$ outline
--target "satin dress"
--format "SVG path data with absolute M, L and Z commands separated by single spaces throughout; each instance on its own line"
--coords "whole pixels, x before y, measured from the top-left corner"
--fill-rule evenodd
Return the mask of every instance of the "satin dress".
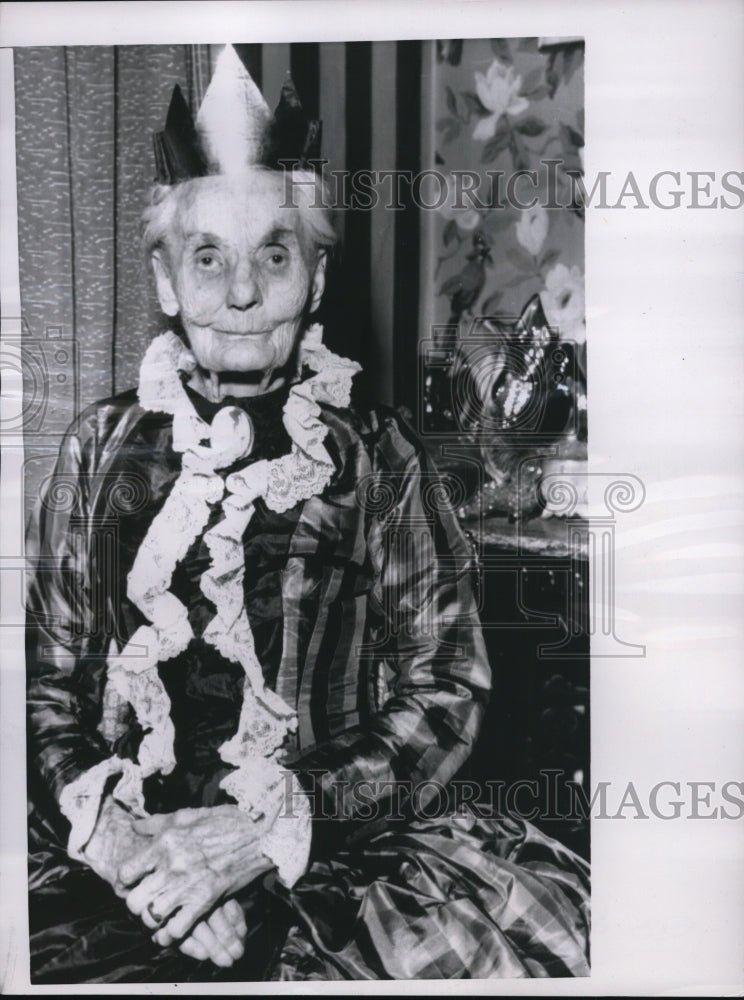
M 420 815 L 407 793 L 397 798 L 401 812 L 376 808 L 373 822 L 348 790 L 366 779 L 382 789 L 375 805 L 384 807 L 388 793 L 429 779 L 445 784 L 456 775 L 476 739 L 491 686 L 470 579 L 472 554 L 451 512 L 425 501 L 436 474 L 415 436 L 390 409 L 323 409 L 336 474 L 323 494 L 278 515 L 259 500 L 245 535 L 245 604 L 266 683 L 296 708 L 300 726 L 285 759 L 310 796 L 314 813 L 310 869 L 291 890 L 270 874 L 239 893 L 249 929 L 245 957 L 228 971 L 186 957 L 175 947 L 161 949 L 104 881 L 66 853 L 69 826 L 57 804 L 64 785 L 111 753 L 135 759 L 142 734 L 131 711 L 107 717 L 105 650 L 113 632 L 121 643 L 144 621 L 126 597 L 126 575 L 148 528 L 180 473 L 180 457 L 172 450 L 171 417 L 142 411 L 132 392 L 89 408 L 70 432 L 29 532 L 29 553 L 40 558 L 29 596 L 29 878 L 31 970 L 33 984 L 579 976 L 588 974 L 589 881 L 588 864 L 526 822 L 465 812 Z M 194 637 L 186 651 L 158 668 L 171 703 L 177 765 L 170 775 L 153 775 L 145 784 L 146 807 L 153 814 L 232 801 L 219 783 L 229 770 L 217 750 L 238 728 L 244 673 L 200 638 L 215 610 L 198 586 L 210 556 L 200 535 L 175 571 L 170 590 L 187 606 Z M 286 389 L 253 399 L 224 401 L 245 408 L 254 424 L 256 443 L 248 462 L 285 455 L 291 443 L 281 421 Z M 392 484 L 386 508 L 360 500 L 360 483 Z M 410 520 L 429 570 L 395 541 Z M 218 407 L 191 393 L 200 416 L 210 421 Z M 216 504 L 206 530 L 223 516 Z

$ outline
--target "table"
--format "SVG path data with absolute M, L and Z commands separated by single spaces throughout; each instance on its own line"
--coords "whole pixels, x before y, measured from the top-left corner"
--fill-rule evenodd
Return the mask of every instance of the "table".
M 494 678 L 493 694 L 478 743 L 461 778 L 478 783 L 483 798 L 513 809 L 588 858 L 589 854 L 589 823 L 576 788 L 588 794 L 590 776 L 588 574 L 586 522 L 579 519 L 535 518 L 522 524 L 495 517 L 461 522 L 480 556 L 480 614 Z

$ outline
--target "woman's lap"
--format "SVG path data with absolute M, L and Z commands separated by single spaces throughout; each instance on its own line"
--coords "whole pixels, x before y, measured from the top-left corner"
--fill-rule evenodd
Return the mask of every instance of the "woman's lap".
M 161 949 L 113 891 L 90 870 L 48 850 L 43 858 L 48 877 L 33 878 L 30 899 L 32 983 L 173 982 L 419 978 L 503 978 L 588 975 L 589 884 L 587 864 L 528 824 L 510 820 L 446 817 L 415 822 L 404 830 L 384 832 L 325 862 L 316 862 L 291 893 L 275 885 L 270 893 L 261 886 L 250 887 L 241 897 L 249 932 L 244 959 L 227 971 L 188 958 L 174 948 Z
M 589 875 L 586 863 L 529 824 L 516 821 L 449 817 L 415 822 L 406 831 L 384 833 L 370 839 L 366 845 L 326 863 L 317 863 L 288 896 L 300 924 L 291 933 L 273 978 L 283 980 L 310 978 L 374 979 L 559 977 L 588 975 L 589 907 Z

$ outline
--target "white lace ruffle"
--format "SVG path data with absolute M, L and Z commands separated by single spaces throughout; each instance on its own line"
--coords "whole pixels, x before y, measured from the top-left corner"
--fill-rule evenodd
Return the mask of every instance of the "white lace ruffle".
M 262 840 L 262 851 L 276 866 L 279 879 L 287 888 L 292 888 L 305 873 L 308 867 L 311 847 L 312 827 L 310 806 L 306 794 L 293 773 L 291 777 L 293 791 L 291 812 L 280 812 L 275 819 L 269 831 Z
M 117 774 L 123 775 L 114 792 L 114 796 L 119 802 L 121 791 L 127 791 L 119 788 L 137 766 L 130 761 L 114 756 L 100 762 L 80 775 L 63 789 L 60 798 L 60 810 L 71 824 L 71 830 L 68 840 L 68 853 L 74 860 L 84 860 L 83 849 L 91 838 L 98 819 L 103 793 L 109 778 Z M 140 814 L 145 815 L 143 803 Z M 125 804 L 129 807 L 131 804 L 128 800 Z
M 220 409 L 210 425 L 199 417 L 178 373 L 193 373 L 197 361 L 172 331 L 153 340 L 140 367 L 139 400 L 144 408 L 173 415 L 173 450 L 182 454 L 182 470 L 163 507 L 153 520 L 128 575 L 127 596 L 151 623 L 138 629 L 120 653 L 113 649 L 107 660 L 107 705 L 131 704 L 144 733 L 136 763 L 113 757 L 92 769 L 63 791 L 65 813 L 73 825 L 69 851 L 79 851 L 91 834 L 100 806 L 100 797 L 109 775 L 121 773 L 114 797 L 129 808 L 144 813 L 142 780 L 155 772 L 169 773 L 175 765 L 169 699 L 158 673 L 157 665 L 184 652 L 193 636 L 185 606 L 168 590 L 175 569 L 208 522 L 213 505 L 222 501 L 223 519 L 204 536 L 212 560 L 199 585 L 217 611 L 202 636 L 227 659 L 241 664 L 245 674 L 242 706 L 237 732 L 219 749 L 222 759 L 236 768 L 221 784 L 252 815 L 268 815 L 281 791 L 286 773 L 277 762 L 288 735 L 297 729 L 297 716 L 291 707 L 265 685 L 243 601 L 244 556 L 242 539 L 259 496 L 278 513 L 321 493 L 331 480 L 335 466 L 323 443 L 328 429 L 320 417 L 321 405 L 349 406 L 352 378 L 361 366 L 331 353 L 322 343 L 322 328 L 316 324 L 307 330 L 300 347 L 300 362 L 317 374 L 291 388 L 283 410 L 283 422 L 293 444 L 290 453 L 272 461 L 259 461 L 223 480 L 216 470 L 228 467 L 250 453 L 253 443 L 252 426 L 246 414 L 236 406 Z M 279 811 L 265 839 L 265 852 L 278 866 L 281 880 L 290 886 L 304 872 L 309 854 L 310 809 L 295 777 L 295 816 Z
M 276 866 L 279 879 L 287 888 L 291 888 L 307 870 L 310 855 L 312 826 L 309 802 L 295 775 L 283 768 L 273 759 L 253 757 L 245 759 L 242 766 L 223 779 L 221 786 L 233 796 L 241 809 L 256 819 L 265 816 L 268 828 L 261 841 L 261 850 Z

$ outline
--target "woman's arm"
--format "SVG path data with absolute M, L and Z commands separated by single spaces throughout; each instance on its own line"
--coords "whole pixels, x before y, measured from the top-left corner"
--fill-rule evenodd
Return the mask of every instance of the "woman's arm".
M 27 554 L 34 571 L 27 602 L 28 747 L 32 789 L 40 783 L 58 805 L 66 787 L 112 755 L 93 721 L 100 704 L 100 691 L 105 670 L 102 608 L 97 606 L 87 557 L 90 526 L 90 496 L 87 453 L 91 444 L 91 418 L 80 419 L 78 426 L 69 432 L 63 441 L 53 475 L 49 478 L 36 506 L 27 535 Z M 49 816 L 63 839 L 69 832 L 69 822 L 56 810 L 48 810 L 58 814 Z
M 126 398 L 89 407 L 66 434 L 52 475 L 44 483 L 27 532 L 27 556 L 33 573 L 27 599 L 27 687 L 29 792 L 74 859 L 85 861 L 116 888 L 116 858 L 128 856 L 137 841 L 131 826 L 134 816 L 111 801 L 109 793 L 132 763 L 115 755 L 101 731 L 107 654 L 117 626 L 111 601 L 119 579 L 114 492 L 122 487 L 119 478 L 107 473 L 107 463 L 115 453 L 110 441 L 124 438 L 137 411 Z M 89 844 L 95 829 L 98 839 Z M 100 846 L 104 831 L 106 846 Z
M 397 502 L 382 523 L 374 523 L 367 543 L 380 571 L 377 598 L 383 608 L 388 631 L 383 655 L 394 673 L 391 695 L 372 718 L 308 752 L 291 764 L 310 797 L 315 819 L 313 826 L 314 854 L 338 844 L 352 828 L 342 820 L 398 819 L 411 805 L 412 792 L 418 808 L 436 794 L 436 785 L 448 782 L 467 758 L 476 739 L 488 699 L 491 676 L 474 597 L 472 551 L 447 503 L 436 502 L 436 474 L 422 449 L 397 423 L 389 420 L 384 452 L 407 456 L 403 468 L 393 476 Z M 388 473 L 379 468 L 378 481 L 383 484 Z M 322 823 L 321 817 L 334 817 L 342 822 Z

